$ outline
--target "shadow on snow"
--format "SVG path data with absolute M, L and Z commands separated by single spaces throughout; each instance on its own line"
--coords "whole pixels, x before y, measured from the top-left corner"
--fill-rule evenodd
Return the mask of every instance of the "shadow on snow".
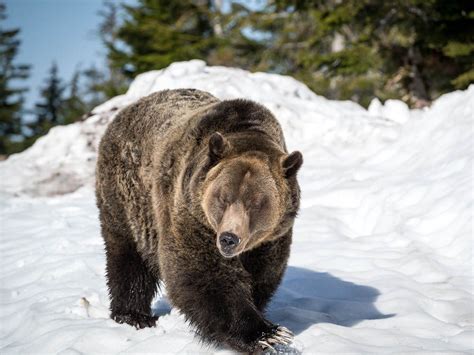
M 344 281 L 327 273 L 322 273 L 303 268 L 288 266 L 283 280 L 267 309 L 266 315 L 272 322 L 286 326 L 297 335 L 314 324 L 321 323 L 331 323 L 343 326 L 350 327 L 364 320 L 391 318 L 394 314 L 384 315 L 375 308 L 374 303 L 381 293 L 375 288 Z M 161 296 L 153 302 L 152 313 L 156 316 L 170 314 L 171 306 L 166 296 Z
M 364 320 L 391 318 L 394 314 L 385 315 L 376 310 L 374 303 L 381 293 L 375 288 L 344 281 L 327 273 L 322 273 L 303 268 L 289 266 L 280 286 L 268 307 L 266 314 L 271 321 L 286 326 L 297 335 L 314 324 L 321 323 L 331 323 L 343 326 L 350 327 Z

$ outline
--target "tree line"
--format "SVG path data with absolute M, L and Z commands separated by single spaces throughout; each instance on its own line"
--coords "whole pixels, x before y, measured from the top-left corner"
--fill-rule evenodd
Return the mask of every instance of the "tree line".
M 258 1 L 186 0 L 139 0 L 133 5 L 125 5 L 110 1 L 104 1 L 98 32 L 107 52 L 106 69 L 91 68 L 77 71 L 67 84 L 59 77 L 57 66 L 53 64 L 41 92 L 41 99 L 31 113 L 35 118 L 28 123 L 21 119 L 24 88 L 12 88 L 11 82 L 25 79 L 28 75 L 29 65 L 14 64 L 19 44 L 18 29 L 0 29 L 0 129 L 1 135 L 0 154 L 8 154 L 25 148 L 54 125 L 71 123 L 79 119 L 98 103 L 123 92 L 137 74 L 150 70 L 161 69 L 176 61 L 202 59 L 211 65 L 235 66 L 252 71 L 263 71 L 293 76 L 307 85 L 318 94 L 334 99 L 350 99 L 366 106 L 374 96 L 384 100 L 392 98 L 403 100 L 412 107 L 424 107 L 444 92 L 465 88 L 474 81 L 474 7 L 472 1 L 460 0 L 323 0 L 262 0 Z M 0 21 L 5 18 L 5 6 L 0 4 Z

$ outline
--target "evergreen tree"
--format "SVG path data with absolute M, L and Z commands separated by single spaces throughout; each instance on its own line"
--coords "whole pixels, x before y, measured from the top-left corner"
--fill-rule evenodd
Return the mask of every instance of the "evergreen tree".
M 232 16 L 227 16 L 220 11 L 221 1 L 199 0 L 139 0 L 136 6 L 124 6 L 126 18 L 124 22 L 120 24 L 114 34 L 113 40 L 104 41 L 108 49 L 108 57 L 113 68 L 117 68 L 131 78 L 144 71 L 163 68 L 174 62 L 193 59 L 206 59 L 210 64 L 231 65 L 249 68 L 255 59 L 254 55 L 259 47 L 259 43 L 245 36 L 241 30 L 244 23 L 244 19 L 248 11 L 244 6 L 233 4 Z
M 181 0 L 139 0 L 136 6 L 124 5 L 128 17 L 117 33 L 117 37 L 126 44 L 127 48 L 121 49 L 115 46 L 110 47 L 110 59 L 118 67 L 124 70 L 126 74 L 132 77 L 138 73 L 158 68 L 163 68 L 173 62 L 195 58 L 206 58 L 210 51 L 215 46 L 207 2 L 203 1 Z
M 68 124 L 73 123 L 77 121 L 81 120 L 85 113 L 91 109 L 90 104 L 84 101 L 84 95 L 81 90 L 80 85 L 81 71 L 77 70 L 73 74 L 72 78 L 67 88 L 68 90 L 68 96 L 63 100 L 61 112 L 62 116 L 61 123 Z
M 332 98 L 344 99 L 351 98 L 367 104 L 373 96 L 384 98 L 400 98 L 411 104 L 422 104 L 435 98 L 442 93 L 458 88 L 464 88 L 473 80 L 474 16 L 472 1 L 460 0 L 447 2 L 443 0 L 389 0 L 385 1 L 371 0 L 320 1 L 316 0 L 269 0 L 265 8 L 252 14 L 247 25 L 263 33 L 269 33 L 268 56 L 262 57 L 261 68 L 296 76 L 317 92 Z
M 85 81 L 84 97 L 89 107 L 92 108 L 102 103 L 108 99 L 122 93 L 114 87 L 112 80 L 110 80 L 105 73 L 94 66 L 92 66 L 82 72 L 82 75 Z
M 27 78 L 29 74 L 29 66 L 22 64 L 15 64 L 14 61 L 18 53 L 20 42 L 18 38 L 19 29 L 3 29 L 3 22 L 6 18 L 6 9 L 4 4 L 0 3 L 0 154 L 7 155 L 21 150 L 21 143 L 18 137 L 22 135 L 21 122 L 21 115 L 23 103 L 23 94 L 27 89 L 12 86 L 12 81 L 23 80 Z
M 63 83 L 58 74 L 58 68 L 55 62 L 53 63 L 50 69 L 48 78 L 46 80 L 45 85 L 40 91 L 41 101 L 35 104 L 36 121 L 30 124 L 29 125 L 33 137 L 38 137 L 45 134 L 52 127 L 59 124 L 66 124 L 63 114 L 64 102 L 64 94 L 66 87 Z
M 93 66 L 88 69 L 83 73 L 86 78 L 89 93 L 93 95 L 96 93 L 94 100 L 104 100 L 125 93 L 130 83 L 130 79 L 123 74 L 122 69 L 114 64 L 108 55 L 106 59 L 106 66 L 105 70 L 99 70 Z M 120 41 L 118 37 L 118 33 L 120 24 L 119 15 L 119 8 L 117 4 L 111 1 L 106 1 L 103 8 L 99 13 L 102 19 L 99 25 L 98 35 L 103 44 L 108 48 L 120 48 Z
M 105 100 L 102 93 L 89 86 L 88 70 L 83 71 L 78 69 L 73 73 L 70 82 L 66 83 L 59 77 L 57 63 L 53 63 L 49 71 L 49 75 L 40 91 L 40 102 L 35 104 L 35 111 L 36 119 L 26 126 L 30 129 L 30 133 L 26 138 L 23 144 L 25 148 L 33 144 L 36 139 L 47 133 L 50 128 L 57 125 L 61 125 L 70 124 L 82 120 L 90 110 L 101 103 Z M 85 77 L 86 83 L 81 82 Z

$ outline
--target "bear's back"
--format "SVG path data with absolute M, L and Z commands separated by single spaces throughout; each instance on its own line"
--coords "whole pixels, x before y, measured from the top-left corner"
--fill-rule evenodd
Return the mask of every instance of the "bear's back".
M 104 135 L 104 139 L 115 139 L 122 143 L 126 141 L 139 143 L 150 137 L 155 140 L 166 134 L 174 126 L 180 124 L 180 119 L 189 116 L 193 112 L 201 108 L 210 104 L 220 102 L 217 98 L 208 93 L 194 89 L 177 89 L 160 91 L 149 95 L 141 99 L 122 110 L 111 123 Z

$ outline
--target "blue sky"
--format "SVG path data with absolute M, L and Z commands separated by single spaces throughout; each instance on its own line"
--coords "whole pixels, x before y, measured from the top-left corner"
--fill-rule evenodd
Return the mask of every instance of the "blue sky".
M 102 66 L 105 52 L 95 32 L 100 21 L 98 11 L 102 8 L 103 0 L 5 0 L 8 18 L 5 22 L 5 28 L 17 27 L 21 29 L 20 38 L 22 42 L 16 63 L 32 64 L 31 75 L 26 84 L 30 89 L 26 96 L 28 108 L 32 107 L 38 96 L 38 91 L 44 80 L 53 61 L 58 64 L 60 76 L 65 80 L 69 81 L 74 71 L 79 65 L 82 69 L 93 64 Z M 133 0 L 127 0 L 126 3 L 133 3 Z

